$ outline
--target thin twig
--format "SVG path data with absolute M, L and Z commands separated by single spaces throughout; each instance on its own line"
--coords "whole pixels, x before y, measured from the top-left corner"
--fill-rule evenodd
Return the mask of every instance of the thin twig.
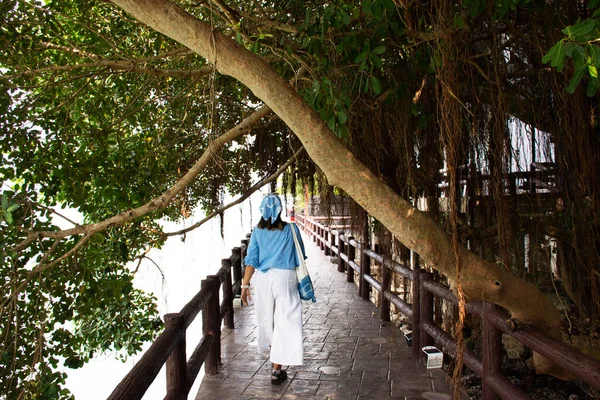
M 305 149 L 302 146 L 291 158 L 274 173 L 268 177 L 260 181 L 253 186 L 242 196 L 236 200 L 212 212 L 203 219 L 187 228 L 173 232 L 165 233 L 166 236 L 171 236 L 184 234 L 197 228 L 211 219 L 216 216 L 235 205 L 240 204 L 254 193 L 265 185 L 277 179 L 277 177 L 287 169 Z

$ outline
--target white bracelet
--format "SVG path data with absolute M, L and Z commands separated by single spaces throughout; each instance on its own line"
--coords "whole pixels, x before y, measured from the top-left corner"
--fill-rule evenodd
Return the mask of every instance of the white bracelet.
M 249 283 L 248 285 L 242 284 L 241 287 L 243 289 L 249 289 L 250 287 Z

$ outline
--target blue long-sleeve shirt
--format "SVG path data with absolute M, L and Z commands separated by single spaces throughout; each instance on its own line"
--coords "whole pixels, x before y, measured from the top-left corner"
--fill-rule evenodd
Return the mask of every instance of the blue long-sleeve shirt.
M 298 227 L 294 224 L 287 223 L 282 230 L 271 230 L 256 228 L 252 233 L 248 247 L 247 254 L 244 260 L 245 265 L 253 266 L 257 271 L 266 272 L 269 268 L 282 269 L 295 269 L 299 264 L 291 229 L 294 228 L 305 260 L 306 256 L 304 245 Z

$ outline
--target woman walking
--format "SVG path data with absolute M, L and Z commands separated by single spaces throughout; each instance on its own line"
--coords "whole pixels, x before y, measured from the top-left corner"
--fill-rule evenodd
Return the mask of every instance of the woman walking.
M 286 371 L 281 370 L 282 365 L 303 365 L 302 309 L 295 269 L 299 264 L 292 232 L 294 228 L 302 250 L 302 256 L 306 259 L 304 247 L 298 228 L 281 220 L 282 202 L 276 194 L 270 194 L 263 198 L 260 206 L 261 220 L 252 234 L 244 262 L 246 266 L 242 287 L 241 299 L 245 304 L 250 298 L 250 281 L 255 271 L 259 271 L 254 278 L 255 289 L 254 293 L 258 332 L 258 353 L 261 354 L 271 346 L 270 357 L 273 368 L 271 383 L 277 386 L 287 379 Z

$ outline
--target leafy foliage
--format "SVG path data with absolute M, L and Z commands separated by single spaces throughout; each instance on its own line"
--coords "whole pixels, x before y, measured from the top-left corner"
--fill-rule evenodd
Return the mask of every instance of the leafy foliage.
M 173 186 L 192 167 L 212 141 L 257 109 L 260 101 L 231 78 L 218 75 L 204 59 L 141 24 L 107 2 L 63 0 L 41 2 L 20 0 L 0 3 L 0 136 L 2 193 L 0 215 L 2 253 L 0 286 L 2 337 L 1 391 L 9 398 L 27 397 L 44 398 L 69 397 L 59 366 L 79 367 L 95 354 L 109 350 L 124 356 L 135 353 L 160 327 L 153 298 L 132 287 L 132 272 L 125 266 L 150 247 L 160 247 L 165 238 L 158 221 L 184 219 L 194 207 L 213 212 L 222 205 L 223 190 L 240 195 L 249 188 L 254 174 L 267 175 L 284 163 L 299 145 L 293 133 L 274 117 L 265 118 L 249 133 L 223 149 L 168 207 L 99 233 L 54 239 L 49 235 L 30 241 L 32 232 L 59 232 L 56 222 L 62 207 L 77 209 L 91 224 L 150 202 Z M 593 242 L 597 232 L 598 181 L 591 172 L 599 165 L 593 154 L 573 152 L 569 146 L 579 140 L 593 142 L 598 119 L 583 127 L 571 118 L 597 114 L 599 13 L 597 0 L 588 1 L 588 11 L 567 3 L 536 0 L 395 1 L 391 0 L 335 1 L 326 2 L 287 0 L 260 1 L 229 1 L 219 7 L 208 3 L 178 2 L 187 12 L 207 22 L 265 60 L 284 77 L 291 80 L 301 68 L 306 72 L 296 85 L 299 92 L 351 151 L 395 191 L 409 198 L 437 192 L 437 176 L 444 163 L 445 117 L 452 108 L 456 131 L 456 163 L 490 167 L 502 192 L 501 168 L 521 149 L 492 149 L 503 144 L 511 117 L 549 133 L 562 154 L 566 198 L 590 201 L 581 207 L 573 207 L 561 228 L 565 232 L 584 220 L 586 236 L 572 242 L 581 264 L 592 265 L 597 258 Z M 295 189 L 300 181 L 313 185 L 319 170 L 305 157 L 286 173 L 285 186 Z M 588 102 L 564 100 L 562 90 L 576 94 L 581 81 L 587 81 Z M 586 269 L 581 293 L 592 293 L 594 270 Z M 559 90 L 551 84 L 569 78 Z M 320 176 L 318 190 L 326 190 Z M 454 99 L 450 109 L 444 99 Z
M 562 71 L 566 64 L 568 59 L 571 59 L 574 72 L 566 88 L 567 93 L 573 93 L 577 88 L 584 77 L 588 78 L 586 93 L 590 97 L 595 95 L 600 87 L 600 80 L 598 76 L 598 69 L 600 69 L 600 48 L 597 44 L 600 40 L 600 9 L 597 9 L 590 18 L 568 26 L 561 31 L 565 37 L 552 46 L 542 59 L 542 63 L 548 63 L 558 71 Z M 588 7 L 593 8 L 598 6 L 597 2 L 591 2 Z

